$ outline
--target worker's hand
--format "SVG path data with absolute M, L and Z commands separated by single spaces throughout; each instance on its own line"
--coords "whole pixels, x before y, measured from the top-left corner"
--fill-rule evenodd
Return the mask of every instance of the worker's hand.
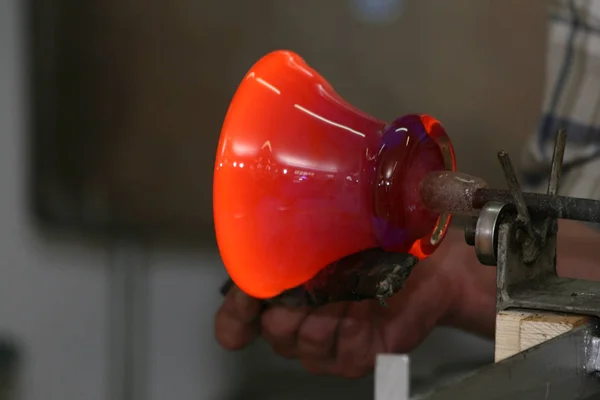
M 495 313 L 494 270 L 477 265 L 483 274 L 471 271 L 458 260 L 450 262 L 446 259 L 451 252 L 439 250 L 433 257 L 417 264 L 402 290 L 387 301 L 389 307 L 385 308 L 375 301 L 333 303 L 322 307 L 293 309 L 271 306 L 262 313 L 259 301 L 249 297 L 236 288 L 230 290 L 216 317 L 216 337 L 224 348 L 232 350 L 242 349 L 260 336 L 269 342 L 274 351 L 283 357 L 299 359 L 306 369 L 316 374 L 332 374 L 345 377 L 359 377 L 372 371 L 377 353 L 404 353 L 413 349 L 439 324 L 461 325 L 469 330 L 470 319 L 463 295 L 471 296 L 478 291 L 477 286 L 486 287 L 489 294 L 477 295 L 472 311 L 476 314 L 480 308 L 489 319 L 482 330 L 488 332 L 493 325 Z M 448 246 L 453 241 L 447 237 Z

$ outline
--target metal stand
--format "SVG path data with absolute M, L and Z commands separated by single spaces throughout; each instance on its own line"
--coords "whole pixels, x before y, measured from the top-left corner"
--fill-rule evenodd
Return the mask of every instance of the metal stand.
M 557 135 L 547 195 L 527 195 L 530 205 L 526 202 L 507 154 L 501 151 L 499 158 L 509 186 L 510 196 L 498 196 L 499 191 L 483 189 L 479 197 L 487 198 L 480 210 L 479 216 L 464 230 L 467 243 L 474 246 L 480 263 L 497 267 L 497 313 L 514 308 L 600 317 L 600 283 L 558 277 L 556 267 L 557 217 L 574 216 L 581 221 L 586 214 L 594 221 L 599 218 L 600 202 L 584 199 L 559 198 L 557 194 L 566 140 L 566 133 L 562 131 Z M 420 398 L 427 399 L 494 399 L 498 400 L 533 399 L 586 399 L 600 397 L 600 325 L 597 318 L 586 318 L 584 324 L 558 336 L 475 372 L 449 386 L 436 389 Z M 586 210 L 572 210 L 566 215 L 560 215 L 566 204 L 586 204 Z M 376 400 L 388 399 L 377 394 Z M 404 375 L 403 369 L 399 369 L 397 374 Z M 398 395 L 396 399 L 407 399 Z

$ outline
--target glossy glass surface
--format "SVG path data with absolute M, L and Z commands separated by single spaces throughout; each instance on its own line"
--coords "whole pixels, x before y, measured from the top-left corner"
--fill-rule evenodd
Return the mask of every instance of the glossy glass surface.
M 455 169 L 454 153 L 445 131 L 434 118 L 424 115 L 407 115 L 389 124 L 365 114 L 340 98 L 326 81 L 297 55 L 288 51 L 276 51 L 265 56 L 254 65 L 242 81 L 232 101 L 224 122 L 217 152 L 214 175 L 213 202 L 217 240 L 223 261 L 233 281 L 247 294 L 265 299 L 305 282 L 327 265 L 343 257 L 369 248 L 382 247 L 389 251 L 409 252 L 422 259 L 433 252 L 444 236 L 450 216 L 440 216 L 424 208 L 418 199 L 418 187 L 421 177 L 430 170 Z

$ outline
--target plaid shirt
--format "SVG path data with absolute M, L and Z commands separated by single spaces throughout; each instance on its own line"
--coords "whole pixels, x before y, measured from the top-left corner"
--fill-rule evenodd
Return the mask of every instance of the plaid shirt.
M 560 128 L 566 128 L 568 138 L 560 187 L 560 194 L 577 197 L 600 199 L 600 1 L 588 0 L 555 0 L 550 2 L 545 94 L 541 115 L 537 129 L 531 137 L 525 149 L 523 162 L 523 185 L 525 190 L 545 193 L 556 131 Z

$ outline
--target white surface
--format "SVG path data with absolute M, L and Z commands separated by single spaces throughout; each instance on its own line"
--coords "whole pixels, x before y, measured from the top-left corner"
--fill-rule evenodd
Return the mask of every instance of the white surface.
M 382 354 L 377 357 L 375 375 L 375 400 L 408 400 L 410 392 L 410 361 L 408 355 Z
M 22 346 L 24 361 L 22 372 L 21 398 L 25 400 L 108 400 L 108 300 L 107 269 L 109 256 L 106 248 L 92 246 L 88 243 L 63 242 L 42 237 L 37 233 L 28 217 L 26 195 L 26 168 L 27 122 L 25 88 L 26 78 L 25 41 L 22 22 L 25 2 L 6 0 L 0 2 L 0 191 L 0 336 L 7 334 L 15 337 Z M 194 254 L 183 256 L 165 254 L 156 258 L 156 266 L 166 268 L 155 273 L 152 283 L 154 312 L 151 337 L 154 366 L 151 370 L 151 399 L 217 399 L 231 383 L 220 362 L 230 359 L 214 345 L 211 315 L 218 303 L 216 291 L 224 275 L 215 254 Z
M 104 377 L 106 368 L 105 313 L 106 276 L 103 267 L 106 257 L 106 251 L 79 244 L 66 244 L 54 243 L 37 235 L 27 219 L 25 195 L 25 153 L 24 76 L 22 18 L 17 12 L 17 0 L 0 1 L 0 186 L 1 190 L 0 201 L 0 334 L 15 335 L 24 352 L 23 398 L 56 400 L 79 399 L 93 400 L 104 399 Z

